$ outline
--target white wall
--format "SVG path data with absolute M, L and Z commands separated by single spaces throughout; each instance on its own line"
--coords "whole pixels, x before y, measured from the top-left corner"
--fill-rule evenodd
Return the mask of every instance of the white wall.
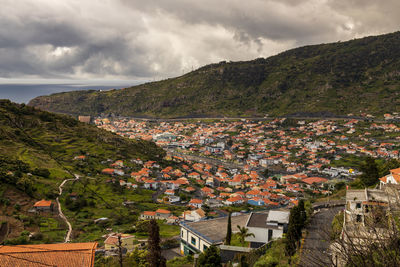
M 264 228 L 252 227 L 248 227 L 249 231 L 249 233 L 252 233 L 256 236 L 254 237 L 250 236 L 245 239 L 246 241 L 255 242 L 261 242 L 265 243 L 268 242 L 268 229 Z

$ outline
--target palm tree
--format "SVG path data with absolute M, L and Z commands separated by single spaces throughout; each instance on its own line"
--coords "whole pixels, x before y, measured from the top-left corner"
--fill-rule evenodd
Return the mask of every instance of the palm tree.
M 249 229 L 245 227 L 246 226 L 240 227 L 238 224 L 237 226 L 239 230 L 238 236 L 239 236 L 238 238 L 241 244 L 244 246 L 245 242 L 245 238 L 250 236 L 254 237 L 256 236 L 252 233 L 248 233 Z

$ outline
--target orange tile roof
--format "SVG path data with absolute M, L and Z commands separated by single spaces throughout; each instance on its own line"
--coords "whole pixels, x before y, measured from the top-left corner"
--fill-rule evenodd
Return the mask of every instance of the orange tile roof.
M 232 197 L 226 200 L 226 201 L 230 202 L 234 203 L 232 202 L 237 202 L 244 199 L 241 198 L 243 197 L 237 196 L 236 197 Z
M 310 184 L 317 183 L 322 183 L 328 181 L 328 179 L 320 177 L 309 177 L 302 180 L 302 181 L 306 183 L 312 185 Z
M 85 266 L 90 267 L 94 266 L 94 258 L 95 250 L 97 246 L 96 241 L 91 243 L 71 243 L 51 244 L 29 245 L 0 246 L 0 266 L 4 266 L 23 267 L 27 266 L 32 267 L 55 266 L 60 267 Z
M 106 244 L 113 245 L 117 245 L 118 243 L 118 235 L 111 235 L 103 242 Z M 121 234 L 121 240 L 124 239 L 131 238 L 135 238 L 135 236 L 127 234 Z
M 52 203 L 52 201 L 50 200 L 43 200 L 36 202 L 34 205 L 34 207 L 50 207 Z
M 194 204 L 202 204 L 203 201 L 200 199 L 191 199 L 189 203 Z
M 156 212 L 152 211 L 145 211 L 141 214 L 148 216 L 155 216 L 156 214 Z
M 400 175 L 400 168 L 396 168 L 398 169 L 392 169 L 389 171 L 393 174 L 395 174 Z
M 171 212 L 167 210 L 163 209 L 157 209 L 156 212 L 157 213 L 170 214 Z

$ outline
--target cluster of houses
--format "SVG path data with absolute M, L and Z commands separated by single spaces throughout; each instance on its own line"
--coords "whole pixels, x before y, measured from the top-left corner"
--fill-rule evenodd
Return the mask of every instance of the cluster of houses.
M 159 196 L 158 201 L 166 204 L 184 206 L 191 210 L 177 218 L 168 211 L 161 209 L 154 211 L 146 211 L 141 215 L 141 219 L 164 219 L 169 223 L 175 223 L 179 220 L 195 221 L 204 218 L 204 212 L 200 211 L 204 205 L 212 209 L 227 206 L 237 206 L 244 205 L 263 208 L 276 208 L 296 205 L 300 197 L 304 197 L 304 193 L 313 194 L 329 194 L 334 184 L 331 180 L 323 177 L 309 176 L 305 173 L 299 173 L 284 175 L 279 177 L 265 177 L 247 165 L 243 170 L 234 170 L 221 166 L 215 166 L 205 163 L 193 162 L 181 157 L 167 155 L 166 157 L 175 162 L 174 167 L 170 166 L 162 168 L 154 161 L 143 162 L 139 159 L 134 159 L 135 163 L 143 167 L 137 171 L 127 173 L 122 176 L 113 172 L 107 172 L 108 168 L 101 171 L 105 175 L 110 176 L 109 182 L 119 183 L 120 186 L 132 189 L 141 188 L 157 191 Z M 109 164 L 114 169 L 123 171 L 124 163 L 119 160 Z M 185 198 L 183 202 L 181 196 Z
M 97 118 L 94 122 L 99 127 L 133 139 L 139 139 L 152 140 L 162 147 L 179 149 L 184 152 L 220 158 L 222 160 L 247 164 L 254 168 L 279 166 L 283 171 L 290 173 L 299 172 L 329 174 L 330 176 L 346 178 L 358 175 L 356 171 L 351 172 L 347 169 L 343 171 L 329 171 L 331 165 L 335 160 L 339 160 L 348 155 L 360 155 L 385 158 L 399 158 L 399 151 L 393 142 L 374 139 L 374 131 L 385 133 L 400 132 L 400 128 L 396 124 L 378 123 L 361 124 L 355 119 L 344 121 L 322 120 L 308 122 L 304 121 L 299 121 L 291 127 L 285 126 L 285 119 L 277 119 L 269 121 L 252 121 L 248 120 L 234 121 L 222 121 L 207 123 L 202 121 L 194 122 L 154 122 L 138 121 L 130 119 L 109 119 Z

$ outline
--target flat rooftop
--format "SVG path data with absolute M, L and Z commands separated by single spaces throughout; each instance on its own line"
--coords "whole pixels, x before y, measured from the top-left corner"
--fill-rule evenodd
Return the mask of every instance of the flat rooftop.
M 251 213 L 249 220 L 246 227 L 252 227 L 263 228 L 267 228 L 267 224 L 268 213 Z
M 347 190 L 346 195 L 346 201 L 365 201 L 367 200 L 365 192 L 365 190 L 363 189 L 359 190 Z
M 223 242 L 226 236 L 228 217 L 224 217 L 220 218 L 195 222 L 188 222 L 190 223 L 182 222 L 181 226 L 198 235 L 203 238 L 209 242 L 214 244 Z M 237 224 L 242 227 L 246 226 L 246 223 L 250 215 L 250 214 L 235 216 L 231 216 L 232 233 L 238 232 Z

